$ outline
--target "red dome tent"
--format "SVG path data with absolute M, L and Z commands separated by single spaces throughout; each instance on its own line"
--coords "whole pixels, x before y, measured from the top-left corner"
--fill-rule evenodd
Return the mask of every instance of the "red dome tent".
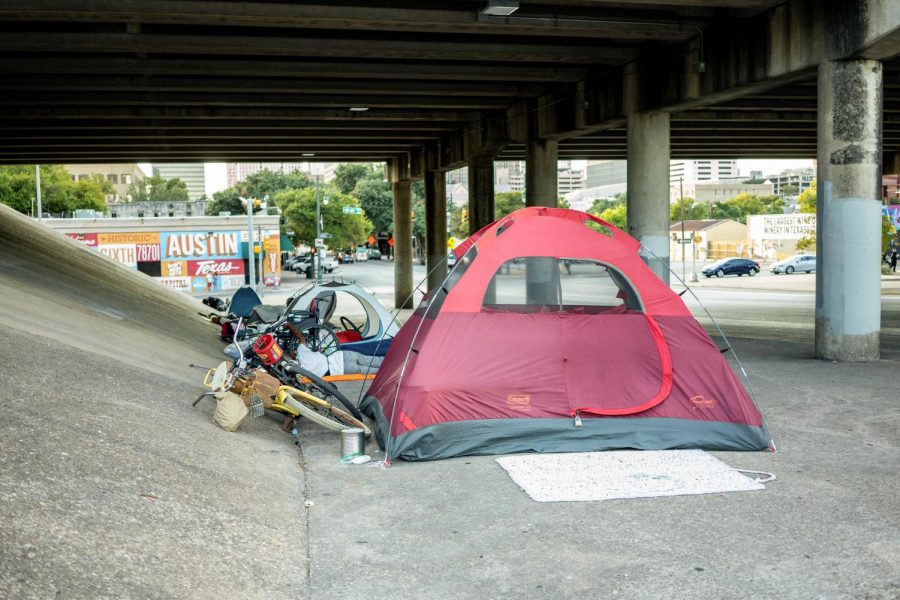
M 770 440 L 760 412 L 712 340 L 681 301 L 642 261 L 639 243 L 622 231 L 584 212 L 536 207 L 518 210 L 477 232 L 456 249 L 457 263 L 440 289 L 425 299 L 398 333 L 360 408 L 375 420 L 378 441 L 389 459 L 428 460 L 468 454 L 587 451 L 621 448 L 650 449 L 698 448 L 720 450 L 765 450 Z

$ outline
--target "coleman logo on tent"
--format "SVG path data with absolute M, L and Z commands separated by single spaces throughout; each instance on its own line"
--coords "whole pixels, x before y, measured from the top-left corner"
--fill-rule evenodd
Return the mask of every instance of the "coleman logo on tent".
M 507 396 L 507 405 L 509 409 L 521 411 L 531 411 L 531 394 L 511 394 Z
M 715 404 L 715 400 L 711 398 L 706 398 L 700 395 L 690 397 L 690 401 L 694 406 L 696 408 L 712 408 Z

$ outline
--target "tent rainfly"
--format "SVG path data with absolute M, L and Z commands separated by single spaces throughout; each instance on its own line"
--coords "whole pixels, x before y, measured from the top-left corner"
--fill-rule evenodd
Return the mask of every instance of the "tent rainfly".
M 390 459 L 429 460 L 464 455 L 539 452 L 591 451 L 620 448 L 659 449 L 762 450 L 770 446 L 770 438 L 760 411 L 719 350 L 679 297 L 653 273 L 640 256 L 641 243 L 617 228 L 584 212 L 531 206 L 517 211 L 478 231 L 455 250 L 458 261 L 441 288 L 427 296 L 394 338 L 385 360 L 360 406 L 375 421 L 378 443 Z

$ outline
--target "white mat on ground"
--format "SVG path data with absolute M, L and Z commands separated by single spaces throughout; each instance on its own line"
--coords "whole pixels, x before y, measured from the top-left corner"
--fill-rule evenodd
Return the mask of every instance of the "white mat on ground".
M 766 487 L 701 450 L 669 450 L 665 451 L 614 451 L 582 453 L 536 454 L 508 456 L 496 459 L 514 481 L 534 500 L 540 502 L 569 501 L 595 501 L 616 499 L 760 490 Z

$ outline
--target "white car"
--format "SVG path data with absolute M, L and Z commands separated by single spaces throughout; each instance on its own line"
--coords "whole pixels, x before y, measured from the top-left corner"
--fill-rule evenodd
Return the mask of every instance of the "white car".
M 368 260 L 368 253 L 367 249 L 363 247 L 360 247 L 355 250 L 354 257 L 355 262 L 364 262 Z
M 796 272 L 816 272 L 816 255 L 795 255 L 773 264 L 771 268 L 772 273 L 778 274 L 782 273 L 789 274 Z

